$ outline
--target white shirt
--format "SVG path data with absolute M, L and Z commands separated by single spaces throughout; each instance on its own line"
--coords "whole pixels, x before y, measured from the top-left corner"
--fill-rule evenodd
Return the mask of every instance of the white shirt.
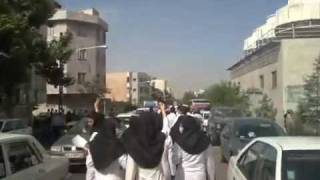
M 169 128 L 172 128 L 176 122 L 177 120 L 177 115 L 175 113 L 171 113 L 167 115 L 167 117 Z
M 209 177 L 207 177 L 208 170 L 210 171 L 214 171 L 214 163 L 209 161 L 208 160 L 208 154 L 207 150 L 199 154 L 194 155 L 186 153 L 179 145 L 175 144 L 174 145 L 176 150 L 175 152 L 175 156 L 177 156 L 173 159 L 175 160 L 178 168 L 177 169 L 176 176 L 175 180 L 198 180 L 215 179 L 213 178 L 214 176 L 214 172 L 210 173 Z M 212 178 L 211 176 L 213 174 Z

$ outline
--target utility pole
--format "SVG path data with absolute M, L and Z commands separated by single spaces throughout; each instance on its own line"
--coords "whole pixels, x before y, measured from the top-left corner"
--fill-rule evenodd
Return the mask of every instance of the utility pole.
M 61 60 L 58 60 L 59 64 L 59 68 L 61 73 L 61 77 L 59 79 L 59 85 L 58 87 L 59 91 L 59 95 L 58 110 L 60 112 L 62 112 L 63 108 L 63 84 L 62 80 L 63 82 L 64 72 L 64 68 L 62 63 Z

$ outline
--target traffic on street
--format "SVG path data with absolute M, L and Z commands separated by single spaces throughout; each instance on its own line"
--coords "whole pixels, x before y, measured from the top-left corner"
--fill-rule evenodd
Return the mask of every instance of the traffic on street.
M 7 180 L 302 180 L 320 180 L 320 0 L 169 0 L 7 0 L 0 0 L 0 179 Z

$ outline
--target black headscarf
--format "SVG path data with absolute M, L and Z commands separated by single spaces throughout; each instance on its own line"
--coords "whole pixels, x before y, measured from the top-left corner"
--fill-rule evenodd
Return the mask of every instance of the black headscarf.
M 172 128 L 170 134 L 174 142 L 178 144 L 183 150 L 190 154 L 199 154 L 206 150 L 208 148 L 209 144 L 209 140 L 208 138 L 202 130 L 201 132 L 201 128 L 199 124 L 196 119 L 192 117 L 187 115 L 183 115 L 178 118 L 178 120 Z
M 94 130 L 98 133 L 90 143 L 89 142 L 89 147 L 93 162 L 95 168 L 99 171 L 101 171 L 107 168 L 111 163 L 122 155 L 123 155 L 125 151 L 120 141 L 116 136 L 115 129 L 115 125 L 112 119 L 105 119 L 101 120 L 100 118 L 98 125 L 97 123 Z
M 164 148 L 165 135 L 161 132 L 162 128 L 162 121 L 161 116 L 153 112 L 145 112 L 137 116 L 133 116 L 130 120 L 130 127 L 126 130 L 122 136 L 122 141 L 128 154 L 129 154 L 140 167 L 145 168 L 154 168 L 159 165 L 161 160 Z

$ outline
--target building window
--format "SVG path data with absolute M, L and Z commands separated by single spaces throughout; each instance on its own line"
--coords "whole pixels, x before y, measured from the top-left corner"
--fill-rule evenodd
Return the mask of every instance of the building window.
M 136 81 L 138 80 L 135 78 L 133 78 L 134 83 Z
M 136 88 L 133 88 L 133 92 L 136 92 Z
M 78 73 L 78 84 L 81 84 L 85 82 L 85 79 L 86 73 Z
M 54 27 L 48 27 L 48 35 L 51 37 L 55 36 L 54 35 Z
M 127 78 L 126 82 L 130 82 L 130 77 L 127 77 Z
M 273 71 L 272 74 L 272 89 L 278 88 L 277 87 L 277 71 Z
M 78 52 L 78 59 L 84 61 L 82 60 L 87 60 L 87 50 L 85 49 L 80 49 Z
M 263 89 L 264 89 L 264 76 L 262 75 L 261 74 L 259 78 L 260 82 L 260 88 Z

